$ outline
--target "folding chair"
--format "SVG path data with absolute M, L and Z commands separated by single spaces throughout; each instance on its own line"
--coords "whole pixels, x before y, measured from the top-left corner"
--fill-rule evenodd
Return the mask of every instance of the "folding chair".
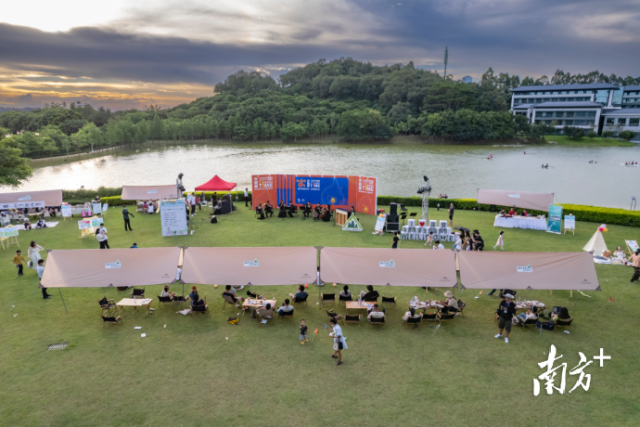
M 396 297 L 388 297 L 382 296 L 382 304 L 383 308 L 393 308 L 395 309 L 397 305 L 396 304 Z
M 269 309 L 270 310 L 264 309 L 256 311 L 256 319 L 259 324 L 263 325 L 262 320 L 273 320 L 275 313 L 273 307 Z M 275 325 L 275 321 L 271 323 Z
M 169 296 L 164 296 L 166 297 L 161 296 L 157 296 L 158 300 L 158 306 L 159 308 L 160 304 L 173 304 L 174 302 L 174 300 Z
M 345 308 L 346 306 L 346 302 L 349 301 L 353 301 L 353 300 L 352 296 L 345 296 L 339 295 L 339 301 L 340 303 L 344 303 Z
M 206 302 L 206 295 L 204 298 L 203 304 L 197 305 L 192 305 L 191 308 L 190 314 L 193 316 L 194 313 L 200 313 L 204 315 L 208 312 L 208 306 Z
M 362 315 L 361 314 L 355 315 L 350 315 L 346 314 L 344 320 L 345 324 L 348 323 L 352 323 L 360 325 L 361 323 L 361 319 Z
M 524 322 L 520 322 L 515 326 L 522 326 L 523 330 L 527 327 L 525 326 L 535 326 L 536 324 L 539 320 L 539 318 L 535 318 L 537 319 L 528 319 Z
M 383 318 L 374 318 L 372 317 L 370 321 L 370 324 L 378 326 L 383 326 L 386 324 L 386 320 L 383 316 Z
M 142 299 L 144 298 L 145 290 L 143 289 L 136 289 L 134 288 L 132 293 L 129 294 L 130 298 L 137 299 Z
M 561 327 L 566 328 L 571 326 L 573 319 L 572 319 L 568 321 L 557 318 L 554 322 L 555 322 L 555 326 L 554 330 L 557 330 L 558 327 Z
M 446 313 L 440 313 L 442 312 L 437 313 L 437 317 L 439 322 L 442 323 L 443 320 L 453 320 L 455 317 L 456 312 L 455 311 L 451 311 Z
M 405 319 L 403 322 L 405 326 L 412 325 L 419 326 L 422 322 L 422 316 L 418 316 L 414 317 L 408 317 L 406 321 Z
M 121 317 L 119 314 L 117 317 L 112 315 L 102 315 L 103 323 L 103 328 L 106 323 L 109 323 L 117 325 L 123 324 L 123 322 Z
M 466 307 L 466 303 L 465 303 L 460 299 L 458 299 L 458 307 L 457 312 L 459 312 L 463 318 L 464 316 L 463 312 L 465 307 Z
M 321 293 L 321 305 L 323 305 L 326 303 L 336 304 L 335 303 L 335 293 L 327 294 Z
M 422 320 L 425 321 L 436 322 L 438 319 L 438 312 L 434 312 L 430 313 L 423 313 L 422 316 Z
M 308 295 L 303 299 L 294 298 L 292 304 L 295 308 L 298 305 L 302 305 L 303 303 L 308 306 L 307 299 L 308 301 Z
M 226 295 L 222 295 L 223 301 L 224 299 L 223 306 L 223 312 L 225 312 L 225 309 L 226 305 L 230 305 L 231 307 L 235 307 L 237 303 L 231 297 Z
M 117 310 L 117 307 L 115 303 L 114 299 L 107 299 L 105 295 L 102 300 L 99 301 L 100 306 L 102 310 L 101 314 L 104 315 L 105 313 L 110 314 L 111 310 Z
M 265 297 L 264 295 L 260 295 L 255 292 L 252 292 L 248 290 L 247 291 L 246 293 L 249 298 L 258 299 L 265 299 Z
M 330 320 L 333 319 L 334 319 L 339 323 L 342 319 L 344 324 L 344 318 L 343 316 L 339 314 L 334 312 L 332 308 L 331 310 L 326 311 L 327 314 Z
M 284 319 L 287 318 L 293 319 L 295 310 L 291 310 L 293 311 L 284 312 L 281 315 L 278 311 L 277 313 L 279 322 L 280 321 Z

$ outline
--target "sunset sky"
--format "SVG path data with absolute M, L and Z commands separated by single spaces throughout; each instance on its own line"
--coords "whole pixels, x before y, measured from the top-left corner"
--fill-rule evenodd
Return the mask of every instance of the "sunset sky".
M 535 0 L 444 0 L 440 1 L 316 0 L 247 0 L 227 1 L 113 0 L 106 2 L 92 0 L 20 1 L 4 0 L 0 14 L 0 107 L 37 107 L 49 102 L 79 101 L 114 109 L 139 108 L 152 103 L 169 107 L 204 96 L 211 96 L 215 84 L 239 69 L 264 71 L 275 77 L 288 69 L 324 58 L 328 60 L 346 56 L 380 65 L 413 60 L 414 64 L 441 71 L 445 44 L 449 47 L 449 71 L 456 79 L 468 74 L 477 78 L 490 66 L 497 72 L 533 76 L 552 75 L 557 68 L 574 73 L 596 70 L 609 74 L 639 76 L 640 69 L 640 0 L 579 1 Z

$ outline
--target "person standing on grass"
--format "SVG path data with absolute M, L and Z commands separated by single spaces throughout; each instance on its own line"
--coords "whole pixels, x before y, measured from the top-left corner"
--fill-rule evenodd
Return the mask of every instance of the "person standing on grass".
M 38 245 L 35 241 L 31 241 L 28 250 L 28 257 L 30 261 L 30 266 L 33 270 L 37 270 L 38 262 L 41 258 L 39 252 L 45 248 L 43 247 Z
M 45 287 L 42 286 L 41 281 L 44 271 L 44 260 L 40 259 L 38 261 L 38 265 L 36 269 L 39 279 L 39 286 L 42 290 L 43 299 L 49 299 L 52 297 L 48 293 Z
M 104 244 L 104 248 L 108 249 L 110 249 L 108 242 L 107 230 L 103 223 L 102 222 L 99 229 L 99 233 L 102 234 L 103 238 L 103 241 L 101 245 L 101 249 L 102 247 Z
M 21 250 L 17 250 L 15 255 L 12 260 L 14 264 L 17 268 L 17 275 L 19 276 L 23 276 L 23 262 L 26 262 L 26 260 L 23 255 L 22 256 Z
M 337 324 L 337 320 L 333 317 L 330 321 L 334 332 L 330 335 L 334 338 L 334 346 L 333 344 L 334 354 L 330 357 L 334 358 L 338 358 L 337 366 L 341 365 L 343 363 L 341 359 L 342 353 L 341 355 L 342 350 L 346 350 L 347 348 L 346 342 L 344 337 L 342 333 L 341 327 Z
M 192 192 L 190 198 L 191 209 L 191 213 L 192 217 L 195 213 L 196 207 L 196 200 L 195 193 Z
M 392 234 L 394 235 L 393 240 L 392 248 L 395 249 L 399 248 L 398 247 L 398 244 L 399 240 L 400 240 L 398 236 L 398 232 L 396 231 Z
M 509 342 L 508 338 L 511 331 L 512 321 L 513 316 L 516 312 L 516 306 L 513 300 L 513 294 L 504 294 L 505 299 L 500 303 L 498 310 L 499 314 L 499 332 L 494 338 L 501 338 L 504 329 L 506 329 L 505 339 L 505 343 Z
M 504 231 L 500 231 L 499 237 L 496 244 L 493 248 L 494 249 L 496 249 L 497 245 L 498 247 L 499 245 L 504 252 L 504 244 L 503 237 Z
M 249 198 L 248 187 L 246 187 L 244 191 L 245 207 L 248 207 Z
M 451 203 L 449 208 L 448 211 L 449 215 L 449 219 L 450 227 L 453 227 L 453 223 L 452 222 L 454 214 L 455 208 L 453 203 Z
M 433 231 L 430 231 L 426 241 L 425 246 L 428 246 L 433 244 Z
M 300 342 L 303 346 L 305 342 L 308 342 L 307 336 L 307 332 L 308 328 L 306 325 L 306 323 L 305 319 L 302 319 L 300 325 Z
M 637 281 L 640 276 L 640 249 L 638 249 L 631 255 L 629 259 L 631 262 L 634 269 L 634 273 L 630 281 L 631 282 Z
M 135 215 L 129 212 L 126 206 L 127 205 L 123 205 L 123 209 L 122 212 L 124 221 L 125 231 L 127 231 L 127 227 L 129 231 L 132 231 L 130 223 L 130 219 L 129 216 L 134 217 L 135 217 Z

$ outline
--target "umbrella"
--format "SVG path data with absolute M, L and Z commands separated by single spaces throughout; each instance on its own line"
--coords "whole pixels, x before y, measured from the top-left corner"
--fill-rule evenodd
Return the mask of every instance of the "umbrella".
M 455 227 L 454 229 L 467 232 L 468 234 L 470 231 L 470 230 L 464 227 Z

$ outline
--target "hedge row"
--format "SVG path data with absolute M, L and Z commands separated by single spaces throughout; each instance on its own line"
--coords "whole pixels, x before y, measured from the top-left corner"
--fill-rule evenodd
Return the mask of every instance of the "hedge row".
M 569 204 L 562 204 L 564 214 L 575 214 L 576 220 L 589 222 L 640 227 L 640 211 L 632 211 L 621 209 L 608 208 Z M 63 199 L 67 202 L 74 204 L 83 203 L 99 195 L 104 203 L 114 206 L 120 204 L 134 204 L 135 201 L 120 199 L 121 188 L 113 188 L 101 187 L 97 190 L 81 190 L 71 191 L 63 190 Z M 441 209 L 448 209 L 450 203 L 454 204 L 455 208 L 459 210 L 473 210 L 493 212 L 499 212 L 502 207 L 482 204 L 478 204 L 476 199 L 441 199 L 431 198 L 428 205 L 432 208 L 437 208 L 438 203 Z M 388 205 L 393 202 L 402 204 L 408 207 L 422 207 L 422 198 L 418 196 L 400 197 L 380 195 L 377 200 L 378 205 Z M 237 195 L 239 201 L 244 201 L 243 191 L 232 191 L 233 196 Z M 548 215 L 546 212 L 532 210 L 528 213 L 535 215 L 542 214 Z M 204 193 L 208 200 L 212 196 L 213 192 L 208 191 Z M 218 196 L 227 195 L 228 191 L 217 192 Z M 191 192 L 184 192 L 185 196 Z

